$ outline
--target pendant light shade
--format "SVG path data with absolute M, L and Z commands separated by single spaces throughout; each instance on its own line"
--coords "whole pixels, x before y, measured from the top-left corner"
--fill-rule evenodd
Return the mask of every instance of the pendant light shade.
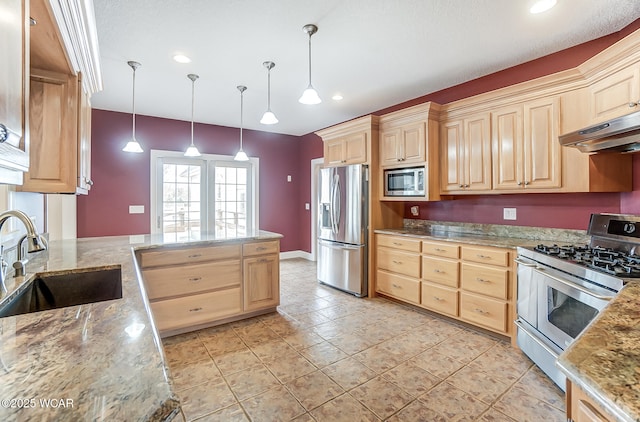
M 240 148 L 236 155 L 235 154 L 234 160 L 239 161 L 248 161 L 249 159 L 247 155 L 243 150 L 243 94 L 247 87 L 245 86 L 236 86 L 240 93 Z
M 183 156 L 190 157 L 197 157 L 201 155 L 197 148 L 194 144 L 194 92 L 195 81 L 200 77 L 195 74 L 188 74 L 187 76 L 192 82 L 192 97 L 191 120 L 191 143 L 185 152 Z
M 275 115 L 270 108 L 270 73 L 271 69 L 275 66 L 275 62 L 270 61 L 263 62 L 263 66 L 267 68 L 268 72 L 268 106 L 260 121 L 261 124 L 275 124 L 279 122 Z
M 132 105 L 132 137 L 122 150 L 125 152 L 138 153 L 144 152 L 140 145 L 136 139 L 136 125 L 135 102 L 135 78 L 136 70 L 141 64 L 137 62 L 133 61 L 128 61 L 127 64 L 132 68 L 133 72 Z
M 303 104 L 313 105 L 321 103 L 321 99 L 316 91 L 313 87 L 311 81 L 311 36 L 316 33 L 318 29 L 316 25 L 308 24 L 303 27 L 303 31 L 308 34 L 309 38 L 308 58 L 309 68 L 309 85 L 304 91 L 302 95 L 299 99 L 299 102 Z

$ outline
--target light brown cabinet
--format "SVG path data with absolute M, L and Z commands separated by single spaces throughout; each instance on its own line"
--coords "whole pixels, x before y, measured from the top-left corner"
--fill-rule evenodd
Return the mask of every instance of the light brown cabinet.
M 474 193 L 490 191 L 492 187 L 491 158 L 491 122 L 489 113 L 481 113 L 479 115 L 451 121 L 444 122 L 441 127 L 441 151 L 443 152 L 441 162 L 441 191 L 447 193 Z
M 593 124 L 634 112 L 640 110 L 640 62 L 629 67 L 625 68 L 602 79 L 593 84 L 589 88 L 589 109 L 590 123 Z
M 316 132 L 316 134 L 322 138 L 324 151 L 324 166 L 340 166 L 354 164 L 370 164 L 371 160 L 371 149 L 374 136 L 377 142 L 378 117 L 370 115 L 356 119 Z
M 273 311 L 279 305 L 279 240 L 267 240 L 211 245 L 175 247 L 163 247 L 138 251 L 137 255 L 147 295 L 157 328 L 163 337 Z
M 557 189 L 562 187 L 561 172 L 561 147 L 558 140 L 559 110 L 559 98 L 551 97 L 531 101 L 492 112 L 492 133 L 493 189 L 503 191 L 520 191 L 524 189 Z
M 29 1 L 23 0 L 8 0 L 3 2 L 2 7 L 3 22 L 0 26 L 0 35 L 3 47 L 2 53 L 4 57 L 0 61 L 0 74 L 2 78 L 0 85 L 0 183 L 22 184 L 22 173 L 29 168 L 28 106 L 29 90 L 28 76 L 29 66 Z
M 567 381 L 567 420 L 574 422 L 612 422 L 618 420 L 605 410 L 581 388 L 571 381 Z
M 509 337 L 514 340 L 513 324 L 515 309 L 515 284 L 513 266 L 513 252 L 509 249 L 433 240 L 422 240 L 406 236 L 395 236 L 387 234 L 376 234 L 377 256 L 377 269 L 376 292 L 386 295 Z
M 388 127 L 384 122 L 381 126 L 380 139 L 380 161 L 382 166 L 390 165 L 420 163 L 425 162 L 426 136 L 426 122 L 417 122 L 398 127 Z

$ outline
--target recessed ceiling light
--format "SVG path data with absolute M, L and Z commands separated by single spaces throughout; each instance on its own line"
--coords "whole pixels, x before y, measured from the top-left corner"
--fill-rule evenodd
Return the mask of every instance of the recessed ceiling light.
M 188 57 L 184 55 L 180 54 L 177 54 L 173 56 L 173 58 L 174 60 L 179 63 L 190 63 L 191 61 L 192 60 Z
M 546 11 L 550 9 L 556 5 L 557 1 L 558 0 L 538 0 L 532 5 L 530 9 L 530 13 L 535 14 L 541 13 Z
M 339 101 L 343 99 L 343 96 L 340 94 L 336 94 L 332 96 L 332 99 L 336 101 Z

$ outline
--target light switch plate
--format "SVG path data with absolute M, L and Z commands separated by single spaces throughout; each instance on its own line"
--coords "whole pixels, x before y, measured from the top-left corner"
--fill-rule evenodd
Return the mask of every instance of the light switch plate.
M 129 214 L 144 214 L 144 205 L 130 205 L 129 208 Z
M 517 215 L 516 208 L 504 208 L 503 211 L 503 219 L 506 220 L 515 220 L 517 219 Z
M 292 181 L 292 177 L 293 176 L 289 175 L 287 177 L 287 182 L 291 182 Z
M 305 210 L 310 210 L 310 205 L 309 203 L 305 203 Z

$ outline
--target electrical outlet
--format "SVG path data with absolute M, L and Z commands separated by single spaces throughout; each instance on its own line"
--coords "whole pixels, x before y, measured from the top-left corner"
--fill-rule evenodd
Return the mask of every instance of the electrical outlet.
M 293 176 L 289 175 L 287 177 L 287 182 L 291 182 L 292 181 L 292 177 Z
M 516 208 L 504 208 L 503 211 L 503 219 L 506 220 L 515 220 L 517 219 L 517 215 Z
M 419 216 L 419 207 L 417 206 L 412 206 L 410 209 L 412 215 L 415 216 Z

